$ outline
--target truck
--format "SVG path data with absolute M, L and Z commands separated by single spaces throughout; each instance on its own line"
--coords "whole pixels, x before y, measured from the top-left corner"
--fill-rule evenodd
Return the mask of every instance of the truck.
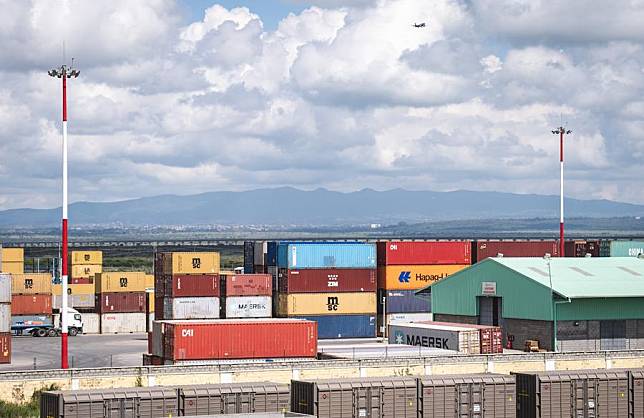
M 31 335 L 35 337 L 53 337 L 61 335 L 60 318 L 54 323 L 52 315 L 20 315 L 18 316 L 12 316 L 11 332 L 15 335 Z M 68 333 L 71 337 L 83 333 L 83 326 L 81 314 L 74 309 L 68 307 Z

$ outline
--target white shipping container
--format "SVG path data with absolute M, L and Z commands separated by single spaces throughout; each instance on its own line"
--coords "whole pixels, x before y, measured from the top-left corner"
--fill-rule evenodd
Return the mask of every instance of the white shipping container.
M 220 318 L 220 301 L 218 297 L 185 297 L 183 298 L 164 298 L 164 319 L 216 319 Z
M 68 296 L 68 306 L 72 308 L 93 308 L 95 305 L 95 294 L 72 294 Z M 62 295 L 52 295 L 52 308 L 61 310 L 62 305 Z
M 149 313 L 148 316 L 148 326 L 147 330 L 150 331 L 152 330 L 154 320 L 155 316 L 154 313 Z
M 7 273 L 0 273 L 0 303 L 11 303 L 11 299 L 12 291 L 11 289 L 12 283 L 11 275 Z
M 226 318 L 267 318 L 272 316 L 272 296 L 236 296 L 224 298 Z
M 111 313 L 109 314 L 104 314 L 100 315 L 100 329 L 102 334 L 136 333 L 144 333 L 146 328 L 146 313 Z
M 11 305 L 7 303 L 2 303 L 0 306 L 0 333 L 7 333 L 11 332 L 11 324 L 12 320 L 11 315 Z
M 83 324 L 83 334 L 98 334 L 100 331 L 100 315 L 96 313 L 81 313 L 81 316 Z
M 389 326 L 388 333 L 388 340 L 390 344 L 404 344 L 408 345 L 451 350 L 466 354 L 480 354 L 480 330 L 473 328 L 468 328 L 466 324 L 462 326 L 440 325 L 428 323 L 410 323 L 406 322 L 392 321 Z
M 163 332 L 164 326 L 162 322 L 158 321 L 154 321 L 151 329 L 152 331 L 152 335 L 151 354 L 157 356 L 163 357 Z
M 429 321 L 433 320 L 433 313 L 394 313 L 392 314 L 388 314 L 385 316 L 386 322 L 383 326 L 382 319 L 382 314 L 378 314 L 378 319 L 379 333 L 383 334 L 387 326 L 393 321 L 408 322 Z
M 265 241 L 254 242 L 254 265 L 264 265 L 264 256 L 267 252 L 267 242 Z

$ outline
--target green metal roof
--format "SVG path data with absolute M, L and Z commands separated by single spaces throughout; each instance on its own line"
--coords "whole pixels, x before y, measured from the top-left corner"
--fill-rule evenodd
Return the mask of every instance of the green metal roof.
M 644 297 L 644 259 L 632 257 L 578 258 L 556 257 L 549 260 L 552 279 L 552 287 L 555 293 L 567 298 L 606 298 L 629 297 Z M 548 260 L 540 257 L 526 258 L 500 258 L 490 258 L 494 262 L 502 265 L 528 278 L 549 288 L 550 284 L 550 278 L 548 266 Z

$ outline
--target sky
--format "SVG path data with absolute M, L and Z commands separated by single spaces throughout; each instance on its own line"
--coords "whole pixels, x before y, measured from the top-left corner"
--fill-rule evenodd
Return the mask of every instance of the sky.
M 0 77 L 0 209 L 58 207 L 61 202 L 61 81 L 47 76 L 48 69 L 61 65 L 63 40 L 68 65 L 72 56 L 81 76 L 68 82 L 70 201 L 110 201 L 157 195 L 290 186 L 308 190 L 320 187 L 342 191 L 403 188 L 411 190 L 487 190 L 522 193 L 559 194 L 559 138 L 550 132 L 563 123 L 574 132 L 566 137 L 566 196 L 585 199 L 599 198 L 644 204 L 644 0 L 431 0 L 341 0 L 111 1 L 49 0 L 17 1 L 0 0 Z M 412 27 L 425 21 L 425 28 Z

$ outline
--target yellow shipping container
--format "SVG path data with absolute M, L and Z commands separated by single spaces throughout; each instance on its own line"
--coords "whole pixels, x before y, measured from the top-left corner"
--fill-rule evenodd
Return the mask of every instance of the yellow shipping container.
M 71 270 L 71 278 L 89 278 L 93 276 L 98 273 L 102 273 L 102 265 L 93 265 L 88 264 L 84 265 L 72 265 Z
M 390 265 L 383 267 L 379 267 L 377 272 L 378 278 L 378 288 L 390 290 L 414 290 L 426 287 L 442 279 L 469 266 L 467 265 Z
M 104 272 L 95 275 L 96 293 L 127 292 L 145 292 L 146 287 L 145 272 Z
M 24 272 L 24 264 L 21 260 L 21 262 L 2 262 L 2 263 L 0 267 L 0 272 L 14 274 L 23 274 Z
M 148 312 L 150 313 L 154 313 L 155 311 L 154 307 L 155 305 L 154 299 L 154 294 L 152 293 L 153 294 L 149 294 L 148 303 Z
M 48 273 L 31 273 L 29 274 L 12 274 L 12 294 L 52 294 L 52 275 Z
M 95 295 L 95 284 L 68 284 L 68 294 L 81 295 Z M 62 284 L 54 284 L 52 290 L 53 295 L 62 295 Z
M 280 294 L 278 298 L 278 312 L 280 316 L 305 315 L 364 314 L 375 314 L 377 308 L 376 303 L 376 294 L 364 292 L 356 293 L 339 293 L 310 293 Z
M 103 265 L 103 256 L 102 251 L 72 251 L 71 254 L 72 265 L 82 265 L 86 264 L 95 265 Z
M 220 271 L 220 254 L 217 252 L 173 252 L 171 257 L 164 257 L 164 273 L 169 274 L 218 274 Z
M 145 284 L 146 288 L 152 288 L 152 290 L 155 286 L 155 280 L 154 275 L 146 274 L 145 275 Z
M 2 263 L 9 262 L 17 262 L 24 263 L 24 248 L 1 248 L 1 255 L 0 260 Z

